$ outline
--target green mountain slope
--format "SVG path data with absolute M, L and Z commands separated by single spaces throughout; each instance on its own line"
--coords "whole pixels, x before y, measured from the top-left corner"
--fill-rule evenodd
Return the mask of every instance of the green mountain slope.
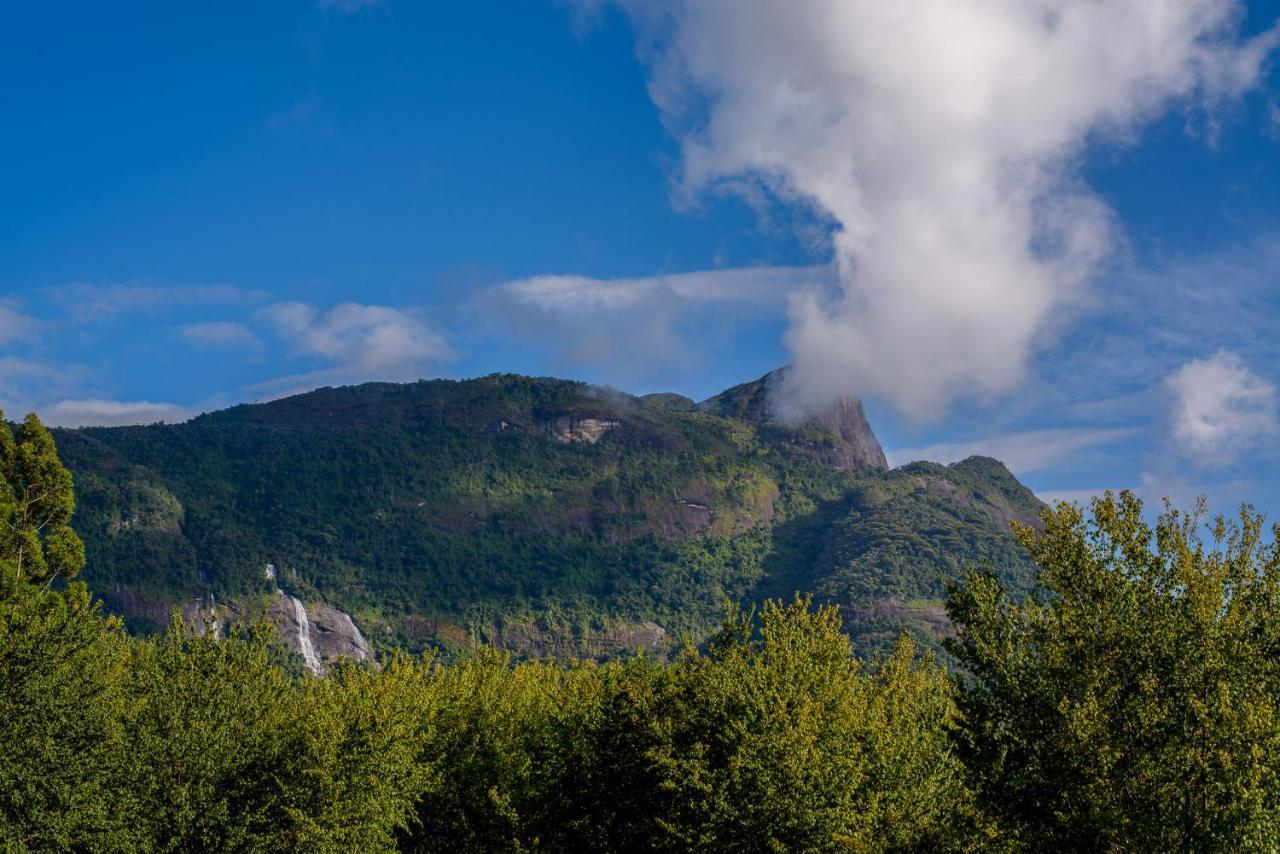
M 676 396 L 635 397 L 574 382 L 497 375 L 463 382 L 437 381 L 325 389 L 265 404 L 240 406 L 175 425 L 56 431 L 59 450 L 75 477 L 80 504 L 75 523 L 86 543 L 91 563 L 84 576 L 103 598 L 142 631 L 164 622 L 171 606 L 203 597 L 224 601 L 269 595 L 278 587 L 309 602 L 323 601 L 349 612 L 374 642 L 419 648 L 479 635 L 529 654 L 602 655 L 637 645 L 669 649 L 681 634 L 702 635 L 719 618 L 723 603 L 793 586 L 863 610 L 938 598 L 944 578 L 968 562 L 989 559 L 1015 580 L 1029 577 L 1026 562 L 1007 532 L 1007 519 L 1032 517 L 1040 505 L 995 461 L 883 471 L 883 455 L 856 403 L 845 404 L 802 425 L 772 423 L 762 409 L 733 404 L 735 389 L 696 407 Z

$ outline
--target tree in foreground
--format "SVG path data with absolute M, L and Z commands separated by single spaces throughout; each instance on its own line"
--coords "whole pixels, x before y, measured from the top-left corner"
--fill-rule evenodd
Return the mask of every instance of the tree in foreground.
M 944 850 L 978 841 L 980 824 L 947 732 L 954 710 L 947 674 L 904 638 L 889 657 L 866 663 L 855 657 L 835 607 L 811 609 L 807 599 L 786 604 L 766 602 L 755 627 L 749 614 L 732 613 L 706 653 L 692 651 L 665 669 L 634 670 L 618 683 L 593 734 L 596 787 L 616 804 L 612 814 L 606 804 L 592 805 L 592 815 L 609 820 L 601 837 L 614 849 L 758 851 Z
M 128 642 L 118 620 L 105 618 L 82 584 L 71 584 L 64 590 L 50 589 L 54 579 L 74 577 L 84 564 L 83 546 L 68 524 L 74 505 L 70 475 L 59 461 L 49 433 L 33 414 L 13 433 L 0 413 L 0 839 L 20 849 L 124 849 L 134 841 L 124 817 L 128 805 L 112 792 L 122 757 Z
M 1172 850 L 1275 849 L 1280 840 L 1280 560 L 1274 538 L 1265 539 L 1262 518 L 1243 507 L 1238 519 L 1205 525 L 1203 505 L 1190 515 L 1166 508 L 1153 527 L 1144 520 L 1141 501 L 1125 492 L 1095 499 L 1090 516 L 1065 503 L 1046 513 L 1044 531 L 1016 530 L 1039 566 L 1040 593 L 1021 603 L 1011 601 L 992 576 L 975 572 L 950 596 L 949 613 L 961 631 L 950 647 L 967 673 L 961 680 L 959 738 L 982 805 L 1000 820 L 1014 841 L 1033 848 L 1111 850 Z
M 85 564 L 84 546 L 69 524 L 75 505 L 70 472 L 60 462 L 51 435 L 33 412 L 13 432 L 0 411 L 0 580 L 8 590 L 20 584 L 50 585 L 55 578 L 73 579 Z

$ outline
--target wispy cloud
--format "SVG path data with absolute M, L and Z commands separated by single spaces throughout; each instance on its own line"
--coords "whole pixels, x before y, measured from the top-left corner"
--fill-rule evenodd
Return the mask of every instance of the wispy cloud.
M 1169 373 L 1188 361 L 1219 349 L 1228 349 L 1255 365 L 1280 364 L 1280 340 L 1273 332 L 1271 319 L 1280 316 L 1280 234 L 1269 233 L 1206 254 L 1163 256 L 1114 272 L 1092 303 L 1074 318 L 1074 328 L 1043 355 L 1038 366 L 1040 388 L 1057 396 L 1061 402 L 1075 404 L 1087 394 L 1126 397 L 1160 384 Z
M 570 275 L 545 275 L 512 281 L 498 286 L 496 290 L 510 295 L 521 303 L 563 313 L 627 310 L 643 302 L 655 293 L 668 292 L 690 303 L 731 303 L 777 308 L 785 306 L 790 295 L 799 291 L 829 288 L 836 282 L 835 271 L 825 266 L 787 267 L 764 266 L 743 268 L 719 269 L 642 277 L 602 279 Z
M 306 123 L 312 116 L 320 105 L 319 95 L 313 92 L 298 99 L 287 107 L 271 114 L 267 120 L 267 128 L 273 132 L 282 132 L 296 126 Z
M 418 310 L 344 302 L 324 312 L 307 303 L 290 302 L 270 305 L 259 311 L 257 316 L 271 326 L 297 356 L 316 358 L 327 364 L 316 370 L 282 377 L 254 386 L 260 390 L 298 390 L 326 383 L 378 380 L 397 381 L 419 378 L 436 366 L 453 358 L 455 353 L 445 338 Z
M 1080 505 L 1088 508 L 1092 499 L 1100 496 L 1109 489 L 1115 493 L 1122 487 L 1108 486 L 1109 487 L 1058 489 L 1049 488 L 1037 491 L 1036 496 L 1045 503 L 1051 506 L 1061 502 Z
M 180 329 L 180 334 L 186 340 L 201 347 L 234 348 L 256 352 L 262 349 L 264 343 L 242 323 L 225 321 L 185 324 Z
M 32 337 L 39 331 L 40 323 L 35 318 L 24 314 L 9 306 L 0 303 L 0 346 Z
M 67 427 L 112 426 L 155 423 L 161 421 L 172 423 L 186 421 L 198 413 L 193 409 L 172 404 L 146 401 L 122 401 L 90 398 L 63 400 L 38 410 L 42 420 L 51 425 Z
M 40 359 L 11 356 L 0 356 L 0 407 L 10 416 L 18 415 L 36 409 L 36 404 L 74 392 L 89 376 L 88 370 L 82 366 L 73 364 L 57 364 Z
M 827 266 L 809 267 L 759 267 L 711 270 L 645 277 L 602 279 L 569 275 L 545 275 L 508 282 L 485 291 L 477 304 L 487 322 L 548 353 L 556 365 L 605 367 L 622 382 L 645 380 L 658 375 L 670 376 L 674 369 L 687 368 L 743 325 L 780 317 L 794 293 L 827 291 L 835 285 L 835 272 Z
M 144 282 L 104 283 L 79 282 L 49 289 L 48 296 L 63 312 L 78 322 L 96 322 L 114 318 L 118 315 L 135 312 L 155 312 L 182 306 L 217 305 L 252 305 L 263 301 L 268 297 L 264 291 L 247 290 L 228 284 L 197 285 L 179 284 L 157 284 Z
M 317 0 L 316 4 L 318 8 L 345 14 L 352 14 L 366 9 L 383 8 L 387 5 L 387 0 Z
M 939 443 L 921 447 L 901 448 L 886 451 L 890 462 L 894 466 L 917 460 L 926 460 L 949 463 L 977 455 L 994 457 L 1005 463 L 1011 471 L 1020 476 L 1055 468 L 1067 462 L 1078 463 L 1081 452 L 1116 444 L 1132 439 L 1141 433 L 1137 428 L 1125 427 L 1099 428 L 1077 427 L 1033 430 L 1003 434 L 967 441 Z

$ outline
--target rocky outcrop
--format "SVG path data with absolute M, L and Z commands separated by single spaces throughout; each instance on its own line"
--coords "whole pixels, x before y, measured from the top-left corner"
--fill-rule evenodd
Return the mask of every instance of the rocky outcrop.
M 794 452 L 814 458 L 843 471 L 863 469 L 888 469 L 887 459 L 866 417 L 861 401 L 856 398 L 842 398 L 817 411 L 799 418 L 786 417 L 777 404 L 779 394 L 790 368 L 785 366 L 754 381 L 735 386 L 696 405 L 698 411 L 762 425 L 787 424 L 801 427 L 787 443 Z
M 556 441 L 564 443 L 574 442 L 597 443 L 606 433 L 620 425 L 618 420 L 575 415 L 563 415 L 553 418 L 547 426 Z
M 278 636 L 283 643 L 302 657 L 307 668 L 315 675 L 323 675 L 326 666 L 344 658 L 360 662 L 371 662 L 372 655 L 367 642 L 348 614 L 330 606 L 322 604 L 307 606 L 295 597 L 278 590 L 276 596 L 268 607 L 267 614 L 276 627 Z
M 360 662 L 370 662 L 373 657 L 369 645 L 349 614 L 326 604 L 321 603 L 308 607 L 312 631 L 311 642 L 319 658 L 326 663 L 348 658 Z
M 268 609 L 268 614 L 276 626 L 278 638 L 302 657 L 305 665 L 315 676 L 323 675 L 324 667 L 313 644 L 310 617 L 304 604 L 297 598 L 277 590 L 277 598 Z
M 918 624 L 928 627 L 934 634 L 943 637 L 953 634 L 954 628 L 946 612 L 945 606 L 939 602 L 922 602 L 907 604 L 899 597 L 892 596 L 874 600 L 866 605 L 844 605 L 842 609 L 846 623 L 856 635 L 860 623 L 886 620 L 906 624 Z
M 367 641 L 349 614 L 326 604 L 305 604 L 297 598 L 278 590 L 266 604 L 265 611 L 260 604 L 242 600 L 219 602 L 211 595 L 187 602 L 181 608 L 182 619 L 193 633 L 200 637 L 212 632 L 214 637 L 226 637 L 228 627 L 233 623 L 249 621 L 264 615 L 275 627 L 277 636 L 284 645 L 301 656 L 306 667 L 314 675 L 323 675 L 327 667 L 343 659 L 374 665 L 374 657 Z
M 847 398 L 836 401 L 811 420 L 830 431 L 834 441 L 821 452 L 833 467 L 846 471 L 869 468 L 885 470 L 889 468 L 886 456 L 871 428 L 860 400 Z

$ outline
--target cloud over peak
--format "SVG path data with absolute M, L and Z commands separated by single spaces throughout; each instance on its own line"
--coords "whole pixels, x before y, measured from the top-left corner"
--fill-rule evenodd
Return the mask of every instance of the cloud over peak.
M 431 366 L 453 358 L 454 353 L 446 339 L 416 310 L 344 302 L 324 311 L 302 301 L 268 305 L 258 313 L 298 355 L 316 357 L 328 365 L 307 374 L 285 377 L 267 384 L 273 386 L 303 386 L 327 382 L 350 382 L 374 380 L 406 380 L 421 377 Z
M 783 314 L 789 298 L 795 293 L 828 291 L 834 284 L 834 271 L 826 266 L 802 267 L 764 266 L 710 270 L 644 277 L 602 279 L 572 275 L 544 275 L 507 282 L 488 290 L 478 302 L 487 321 L 548 353 L 559 366 L 605 366 L 622 381 L 635 382 L 667 377 L 694 362 L 739 326 Z
M 1235 34 L 1242 7 L 1234 0 L 819 0 L 798 5 L 759 0 L 704 2 L 620 0 L 637 28 L 641 51 L 652 69 L 651 92 L 683 152 L 682 188 L 691 194 L 712 187 L 749 188 L 810 206 L 829 219 L 841 289 L 833 299 L 807 294 L 792 300 L 789 340 L 797 368 L 792 392 L 803 398 L 826 398 L 850 392 L 880 394 L 914 417 L 935 414 L 956 396 L 1001 394 L 1017 386 L 1054 313 L 1071 305 L 1112 248 L 1111 211 L 1079 180 L 1075 162 L 1090 139 L 1122 139 L 1181 98 L 1212 105 L 1253 85 L 1278 31 L 1243 42 Z

